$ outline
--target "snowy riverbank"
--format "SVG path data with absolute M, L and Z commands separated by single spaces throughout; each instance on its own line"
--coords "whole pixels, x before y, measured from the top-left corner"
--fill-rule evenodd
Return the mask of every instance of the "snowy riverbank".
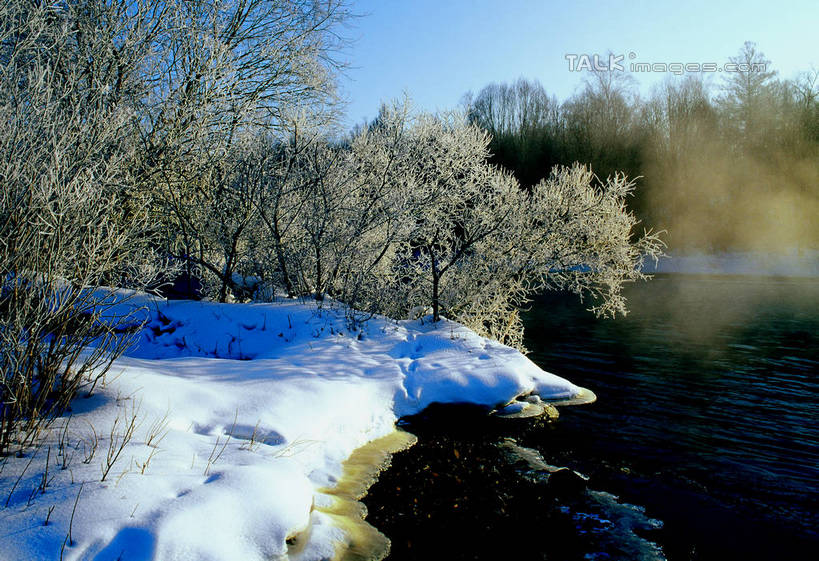
M 391 434 L 398 417 L 415 413 L 434 402 L 474 402 L 494 409 L 530 392 L 557 402 L 582 394 L 581 388 L 542 370 L 517 351 L 485 339 L 452 322 L 369 320 L 362 331 L 349 331 L 343 308 L 290 301 L 276 304 L 223 304 L 163 300 L 138 294 L 127 305 L 144 305 L 149 321 L 140 334 L 138 346 L 115 363 L 104 384 L 92 397 L 75 399 L 70 415 L 57 420 L 36 453 L 4 459 L 0 486 L 0 544 L 0 559 L 181 560 L 327 559 L 351 540 L 337 516 L 329 513 L 334 499 L 329 492 L 342 477 L 342 463 L 364 444 Z

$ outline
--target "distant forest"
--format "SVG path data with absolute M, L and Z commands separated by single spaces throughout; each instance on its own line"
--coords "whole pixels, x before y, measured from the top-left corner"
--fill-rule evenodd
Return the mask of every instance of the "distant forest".
M 513 171 L 523 186 L 534 185 L 556 165 L 579 161 L 590 165 L 601 182 L 618 170 L 633 178 L 641 177 L 629 205 L 646 227 L 665 229 L 671 250 L 796 250 L 819 247 L 819 121 L 819 82 L 816 68 L 803 72 L 793 80 L 779 80 L 769 61 L 754 43 L 747 42 L 731 60 L 741 71 L 707 75 L 670 76 L 646 98 L 638 95 L 638 85 L 629 73 L 618 71 L 587 72 L 580 91 L 562 104 L 538 81 L 521 79 L 512 84 L 490 84 L 477 93 L 464 96 L 471 120 L 491 134 L 491 161 Z

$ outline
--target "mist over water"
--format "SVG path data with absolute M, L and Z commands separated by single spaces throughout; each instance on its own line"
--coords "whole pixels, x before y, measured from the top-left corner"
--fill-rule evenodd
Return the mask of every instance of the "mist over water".
M 689 137 L 675 139 L 686 149 L 672 155 L 654 150 L 649 151 L 642 187 L 645 198 L 645 219 L 655 227 L 665 229 L 668 243 L 672 248 L 731 249 L 767 252 L 782 252 L 819 247 L 819 152 L 815 147 L 797 143 L 790 150 L 739 148 L 727 142 L 719 130 L 704 130 L 700 127 L 688 127 L 680 135 Z
M 819 76 L 815 67 L 791 78 L 778 76 L 758 45 L 747 41 L 730 61 L 746 70 L 710 75 L 706 73 L 669 76 L 646 96 L 640 96 L 634 74 L 616 70 L 596 69 L 583 74 L 578 92 L 560 103 L 539 81 L 522 79 L 510 84 L 489 84 L 474 96 L 467 96 L 472 120 L 492 134 L 492 162 L 512 170 L 523 185 L 534 185 L 556 165 L 570 165 L 575 161 L 590 166 L 603 185 L 607 177 L 622 171 L 637 184 L 629 205 L 646 228 L 666 231 L 665 238 L 672 252 L 752 251 L 777 253 L 819 248 L 819 120 Z

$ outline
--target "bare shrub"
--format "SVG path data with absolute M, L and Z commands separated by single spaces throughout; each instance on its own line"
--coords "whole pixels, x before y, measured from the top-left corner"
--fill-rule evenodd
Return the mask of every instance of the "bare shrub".
M 147 199 L 134 189 L 136 149 L 133 133 L 134 110 L 125 102 L 135 84 L 133 74 L 147 52 L 128 48 L 146 38 L 144 29 L 131 26 L 128 18 L 115 18 L 117 3 L 80 5 L 31 2 L 7 2 L 0 9 L 0 157 L 3 161 L 0 209 L 0 454 L 14 442 L 24 447 L 37 439 L 44 427 L 86 383 L 95 384 L 129 343 L 129 334 L 139 322 L 125 307 L 112 312 L 123 295 L 103 286 L 124 285 L 139 287 L 154 274 L 154 262 L 148 245 L 150 224 Z

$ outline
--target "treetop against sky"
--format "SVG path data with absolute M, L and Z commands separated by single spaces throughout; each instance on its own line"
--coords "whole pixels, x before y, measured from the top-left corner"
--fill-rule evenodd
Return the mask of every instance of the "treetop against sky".
M 730 56 L 735 56 L 746 40 L 756 42 L 782 78 L 789 79 L 818 65 L 819 41 L 814 27 L 819 18 L 819 4 L 810 0 L 786 1 L 773 6 L 768 2 L 757 0 L 727 3 L 698 0 L 691 2 L 608 2 L 581 0 L 576 2 L 465 0 L 437 1 L 355 0 L 350 7 L 360 15 L 345 31 L 353 41 L 345 56 L 350 65 L 341 81 L 342 93 L 349 102 L 345 124 L 352 125 L 376 116 L 380 102 L 399 97 L 406 91 L 420 108 L 433 111 L 455 106 L 467 91 L 476 92 L 490 82 L 510 82 L 522 76 L 541 81 L 549 92 L 564 100 L 580 88 L 584 60 L 608 63 L 609 50 L 620 64 L 635 77 L 644 93 L 667 76 L 688 71 L 698 64 L 720 85 Z

